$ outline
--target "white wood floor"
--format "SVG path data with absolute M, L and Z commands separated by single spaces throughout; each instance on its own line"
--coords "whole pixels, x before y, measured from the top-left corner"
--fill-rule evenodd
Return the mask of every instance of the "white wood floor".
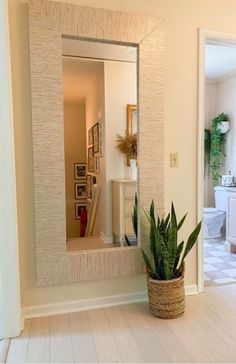
M 236 285 L 226 285 L 226 286 L 207 288 L 203 294 L 187 297 L 185 316 L 178 319 L 165 321 L 155 318 L 150 313 L 146 303 L 140 303 L 49 317 L 27 320 L 23 334 L 18 338 L 11 340 L 7 358 L 7 363 L 92 363 L 96 362 L 105 363 L 121 362 L 132 363 L 178 362 L 219 363 L 236 363 Z

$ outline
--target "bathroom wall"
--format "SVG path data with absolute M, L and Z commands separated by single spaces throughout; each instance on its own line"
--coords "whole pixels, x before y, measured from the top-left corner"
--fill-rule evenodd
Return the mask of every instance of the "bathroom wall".
M 206 80 L 205 89 L 205 128 L 211 128 L 211 121 L 218 114 L 223 112 L 229 115 L 230 123 L 230 131 L 226 135 L 226 155 L 225 164 L 222 170 L 222 174 L 227 174 L 229 171 L 236 176 L 236 142 L 235 144 L 236 136 L 236 111 L 235 107 L 236 93 L 236 71 L 235 71 L 214 80 Z M 209 207 L 214 206 L 214 197 L 213 186 L 209 171 L 206 172 L 204 183 L 204 206 Z
M 66 222 L 67 238 L 72 238 L 80 236 L 80 223 L 78 219 L 75 219 L 75 202 L 74 183 L 79 181 L 74 180 L 74 163 L 86 163 L 86 132 L 85 109 L 85 102 L 70 102 L 66 101 L 64 104 L 64 132 L 65 154 L 65 166 L 66 188 Z
M 186 238 L 196 224 L 197 178 L 197 121 L 198 99 L 198 36 L 199 28 L 225 33 L 236 34 L 236 24 L 235 20 L 236 8 L 236 0 L 151 0 L 147 1 L 137 0 L 64 0 L 64 2 L 87 6 L 104 8 L 162 17 L 166 18 L 166 39 L 165 126 L 165 193 L 166 211 L 169 210 L 171 200 L 173 200 L 179 217 L 188 212 L 187 224 L 183 227 L 181 237 Z M 22 306 L 30 306 L 82 299 L 86 299 L 142 291 L 146 286 L 145 274 L 129 277 L 90 282 L 81 282 L 73 284 L 47 287 L 37 287 L 35 273 L 34 205 L 33 192 L 31 117 L 28 33 L 27 0 L 9 0 L 9 11 L 13 96 L 15 132 L 16 167 L 19 236 Z M 186 274 L 186 284 L 194 286 L 197 282 L 197 253 L 195 247 L 187 259 Z M 169 162 L 169 153 L 179 152 L 179 168 L 171 168 Z
M 217 84 L 216 89 L 216 112 L 218 115 L 221 111 L 229 115 L 230 125 L 230 129 L 226 136 L 226 158 L 225 165 L 224 174 L 226 174 L 230 171 L 236 177 L 236 70 L 233 74 L 232 71 L 229 75 L 225 75 Z

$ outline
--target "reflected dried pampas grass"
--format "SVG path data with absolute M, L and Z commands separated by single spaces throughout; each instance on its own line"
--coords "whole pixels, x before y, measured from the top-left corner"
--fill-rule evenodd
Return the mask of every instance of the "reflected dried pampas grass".
M 128 134 L 125 136 L 124 137 L 118 134 L 117 133 L 116 148 L 121 154 L 122 154 L 126 156 L 130 159 L 137 159 L 137 134 Z

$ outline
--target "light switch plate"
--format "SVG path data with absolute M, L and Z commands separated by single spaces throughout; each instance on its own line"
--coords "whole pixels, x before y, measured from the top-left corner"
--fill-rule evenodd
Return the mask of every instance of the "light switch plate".
M 173 167 L 178 167 L 179 165 L 179 154 L 177 153 L 170 153 L 170 166 Z

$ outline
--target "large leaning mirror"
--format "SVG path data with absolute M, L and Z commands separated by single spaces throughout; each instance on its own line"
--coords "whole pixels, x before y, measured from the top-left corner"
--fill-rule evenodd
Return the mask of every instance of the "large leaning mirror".
M 138 128 L 137 123 L 137 47 L 82 40 L 77 38 L 64 38 L 62 40 L 63 74 L 64 135 L 66 198 L 66 236 L 68 252 L 134 246 L 138 244 L 138 234 L 137 155 Z
M 35 224 L 37 275 L 38 285 L 46 285 L 131 275 L 143 272 L 141 245 L 145 245 L 147 240 L 146 224 L 136 207 L 148 208 L 152 198 L 161 212 L 164 208 L 164 91 L 163 87 L 164 67 L 164 25 L 162 19 L 106 10 L 83 7 L 45 0 L 29 0 L 29 26 L 31 85 Z

